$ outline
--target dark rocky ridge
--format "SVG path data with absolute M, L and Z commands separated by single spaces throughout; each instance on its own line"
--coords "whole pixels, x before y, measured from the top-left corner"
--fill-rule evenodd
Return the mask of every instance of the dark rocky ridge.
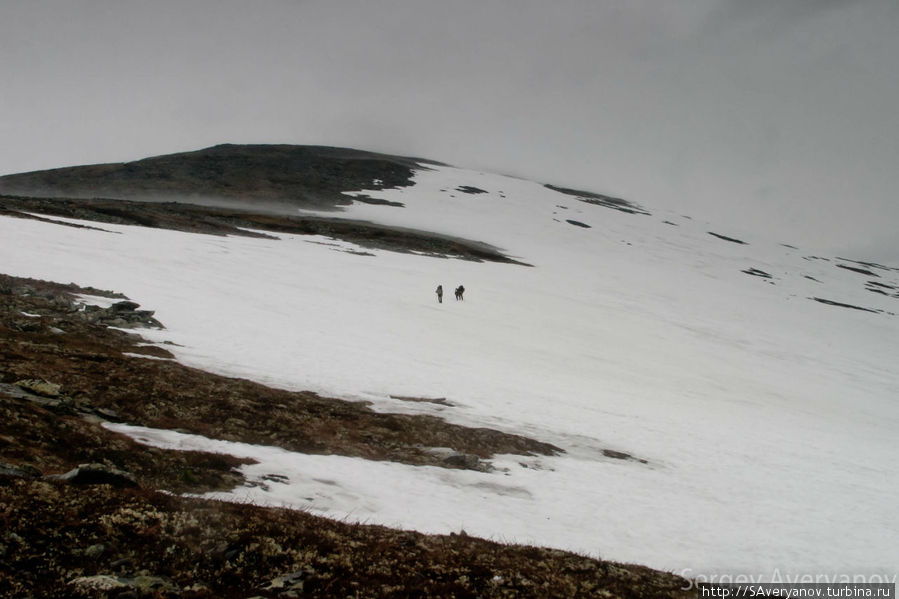
M 605 207 L 632 214 L 650 215 L 650 213 L 635 203 L 619 198 L 604 195 L 596 193 L 546 184 L 545 187 L 554 191 L 575 197 L 579 200 L 586 203 Z
M 372 248 L 471 260 L 526 264 L 506 256 L 487 243 L 398 227 L 321 216 L 299 215 L 298 210 L 336 211 L 357 201 L 401 208 L 401 203 L 342 193 L 374 189 L 389 189 L 411 186 L 414 172 L 439 162 L 333 147 L 281 145 L 239 145 L 225 144 L 197 151 L 158 156 L 132 162 L 79 166 L 9 175 L 0 178 L 0 214 L 36 218 L 26 212 L 119 224 L 127 224 L 213 234 L 260 235 L 243 229 L 329 236 Z
M 717 238 L 733 243 L 741 245 L 748 245 L 745 241 L 713 232 L 709 231 L 708 234 Z
M 0 177 L 0 194 L 76 198 L 106 198 L 160 201 L 174 200 L 232 206 L 235 201 L 246 208 L 277 205 L 324 210 L 350 205 L 354 200 L 341 192 L 378 188 L 383 189 L 409 186 L 414 170 L 436 162 L 335 147 L 282 145 L 242 145 L 224 144 L 196 151 L 152 157 L 132 162 L 79 166 L 9 175 Z
M 263 231 L 307 235 L 321 235 L 343 240 L 368 248 L 402 252 L 414 252 L 441 257 L 478 261 L 487 261 L 523 265 L 527 264 L 506 256 L 498 249 L 486 243 L 405 228 L 385 226 L 369 222 L 318 216 L 304 216 L 270 212 L 258 212 L 247 209 L 199 205 L 175 202 L 150 202 L 94 198 L 90 199 L 50 198 L 0 195 L 0 215 L 30 218 L 70 226 L 82 226 L 52 220 L 54 216 L 105 223 L 163 228 L 195 233 L 257 237 L 267 237 Z

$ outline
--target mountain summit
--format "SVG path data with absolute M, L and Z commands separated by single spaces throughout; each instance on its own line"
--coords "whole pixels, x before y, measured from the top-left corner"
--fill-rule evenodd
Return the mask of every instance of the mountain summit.
M 131 162 L 79 166 L 0 176 L 0 193 L 77 198 L 111 198 L 133 200 L 206 200 L 227 199 L 250 203 L 266 202 L 285 203 L 295 207 L 328 209 L 352 203 L 342 192 L 372 188 L 373 181 L 380 181 L 379 188 L 396 188 L 410 185 L 413 169 L 420 164 L 438 164 L 430 161 L 337 147 L 290 145 L 246 145 L 224 144 L 196 151 L 157 156 Z

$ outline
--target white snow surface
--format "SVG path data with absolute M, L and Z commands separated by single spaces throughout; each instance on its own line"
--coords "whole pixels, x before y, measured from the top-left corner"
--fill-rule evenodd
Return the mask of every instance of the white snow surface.
M 721 231 L 699 219 L 668 214 L 636 215 L 588 204 L 525 180 L 446 167 L 418 170 L 413 187 L 364 193 L 406 204 L 402 207 L 355 203 L 340 216 L 427 230 L 489 243 L 531 267 L 370 250 L 374 257 L 349 253 L 358 246 L 322 237 L 279 235 L 279 239 L 224 237 L 104 224 L 105 232 L 0 216 L 1 272 L 120 291 L 156 314 L 167 329 L 139 333 L 150 341 L 161 342 L 184 364 L 285 388 L 372 402 L 378 410 L 436 414 L 458 424 L 492 427 L 545 440 L 566 450 L 558 457 L 497 456 L 491 474 L 410 466 L 335 456 L 311 456 L 148 429 L 126 429 L 135 437 L 164 447 L 203 449 L 253 457 L 260 463 L 243 469 L 249 479 L 266 483 L 215 497 L 314 510 L 325 515 L 439 533 L 459 531 L 504 541 L 544 545 L 694 575 L 895 575 L 899 570 L 899 442 L 899 315 L 899 299 L 864 288 L 869 280 L 899 288 L 899 271 L 810 253 L 758 235 Z M 389 396 L 446 397 L 451 406 L 398 401 Z M 881 311 L 874 313 L 818 303 L 812 296 Z M 623 451 L 648 463 L 603 456 L 603 449 Z M 452 289 L 462 283 L 467 289 L 464 302 L 454 301 Z M 709 230 L 748 242 L 743 245 L 712 237 Z M 768 272 L 771 280 L 744 274 L 749 267 Z M 476 195 L 456 190 L 463 184 L 487 191 Z M 439 283 L 447 290 L 441 305 L 433 292 Z M 872 270 L 874 277 L 836 265 Z M 264 482 L 273 473 L 288 482 Z

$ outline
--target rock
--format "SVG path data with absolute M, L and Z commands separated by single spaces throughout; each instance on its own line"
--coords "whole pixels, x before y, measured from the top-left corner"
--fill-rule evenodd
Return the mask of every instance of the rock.
M 591 226 L 587 224 L 580 221 L 569 219 L 565 221 L 573 225 L 583 228 L 592 228 Z
M 642 464 L 646 464 L 649 462 L 645 459 L 636 457 L 628 453 L 610 449 L 603 449 L 602 452 L 604 456 L 614 459 L 633 461 L 638 462 Z
M 24 320 L 18 319 L 10 322 L 11 329 L 23 332 L 40 332 L 42 329 L 42 325 L 40 321 L 34 320 Z
M 135 588 L 145 591 L 158 591 L 169 592 L 179 590 L 170 581 L 164 578 L 156 576 L 138 576 L 131 579 L 125 578 L 121 579 L 129 586 Z
M 6 476 L 18 478 L 36 478 L 42 475 L 40 471 L 32 466 L 16 466 L 0 460 L 0 476 Z
M 58 398 L 60 395 L 61 385 L 49 382 L 42 379 L 26 379 L 15 382 L 15 386 L 40 396 L 51 398 Z
M 114 304 L 108 309 L 114 312 L 132 312 L 136 310 L 140 305 L 132 301 L 125 301 L 121 301 Z
M 213 556 L 216 561 L 224 560 L 225 561 L 231 561 L 239 557 L 244 549 L 244 545 L 240 543 L 220 543 L 213 551 Z
M 136 480 L 130 473 L 102 464 L 95 463 L 91 464 L 83 464 L 72 470 L 62 475 L 52 475 L 45 477 L 49 479 L 61 481 L 70 484 L 108 484 L 115 487 L 135 487 L 139 485 Z
M 126 557 L 114 561 L 110 563 L 110 567 L 117 570 L 122 569 L 134 569 L 134 561 L 130 558 Z
M 137 576 L 133 578 L 121 577 L 103 574 L 103 575 L 77 577 L 67 583 L 85 590 L 106 591 L 111 591 L 119 589 L 133 589 L 140 591 L 140 595 L 162 593 L 178 592 L 180 589 L 164 578 L 156 576 Z M 120 597 L 139 596 L 130 590 L 115 596 Z
M 278 596 L 297 596 L 294 594 L 303 592 L 305 582 L 310 576 L 314 574 L 314 571 L 310 569 L 304 569 L 274 579 L 264 590 L 273 591 L 281 591 Z
M 96 575 L 94 576 L 86 576 L 73 579 L 68 584 L 84 589 L 90 590 L 107 591 L 128 587 L 116 577 L 108 575 Z
M 481 470 L 482 468 L 479 457 L 473 454 L 455 453 L 443 459 L 443 463 L 450 467 L 474 470 Z
M 121 422 L 122 420 L 118 413 L 111 409 L 105 408 L 97 408 L 93 410 L 95 414 L 107 420 L 114 422 Z

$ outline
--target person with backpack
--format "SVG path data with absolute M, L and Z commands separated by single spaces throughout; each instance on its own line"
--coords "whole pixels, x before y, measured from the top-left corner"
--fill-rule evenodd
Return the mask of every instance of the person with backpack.
M 438 285 L 436 289 L 437 299 L 438 299 L 438 303 L 442 303 L 443 291 L 442 285 Z
M 455 299 L 458 301 L 465 299 L 463 298 L 464 290 L 465 292 L 464 286 L 460 285 L 456 288 L 455 293 Z

